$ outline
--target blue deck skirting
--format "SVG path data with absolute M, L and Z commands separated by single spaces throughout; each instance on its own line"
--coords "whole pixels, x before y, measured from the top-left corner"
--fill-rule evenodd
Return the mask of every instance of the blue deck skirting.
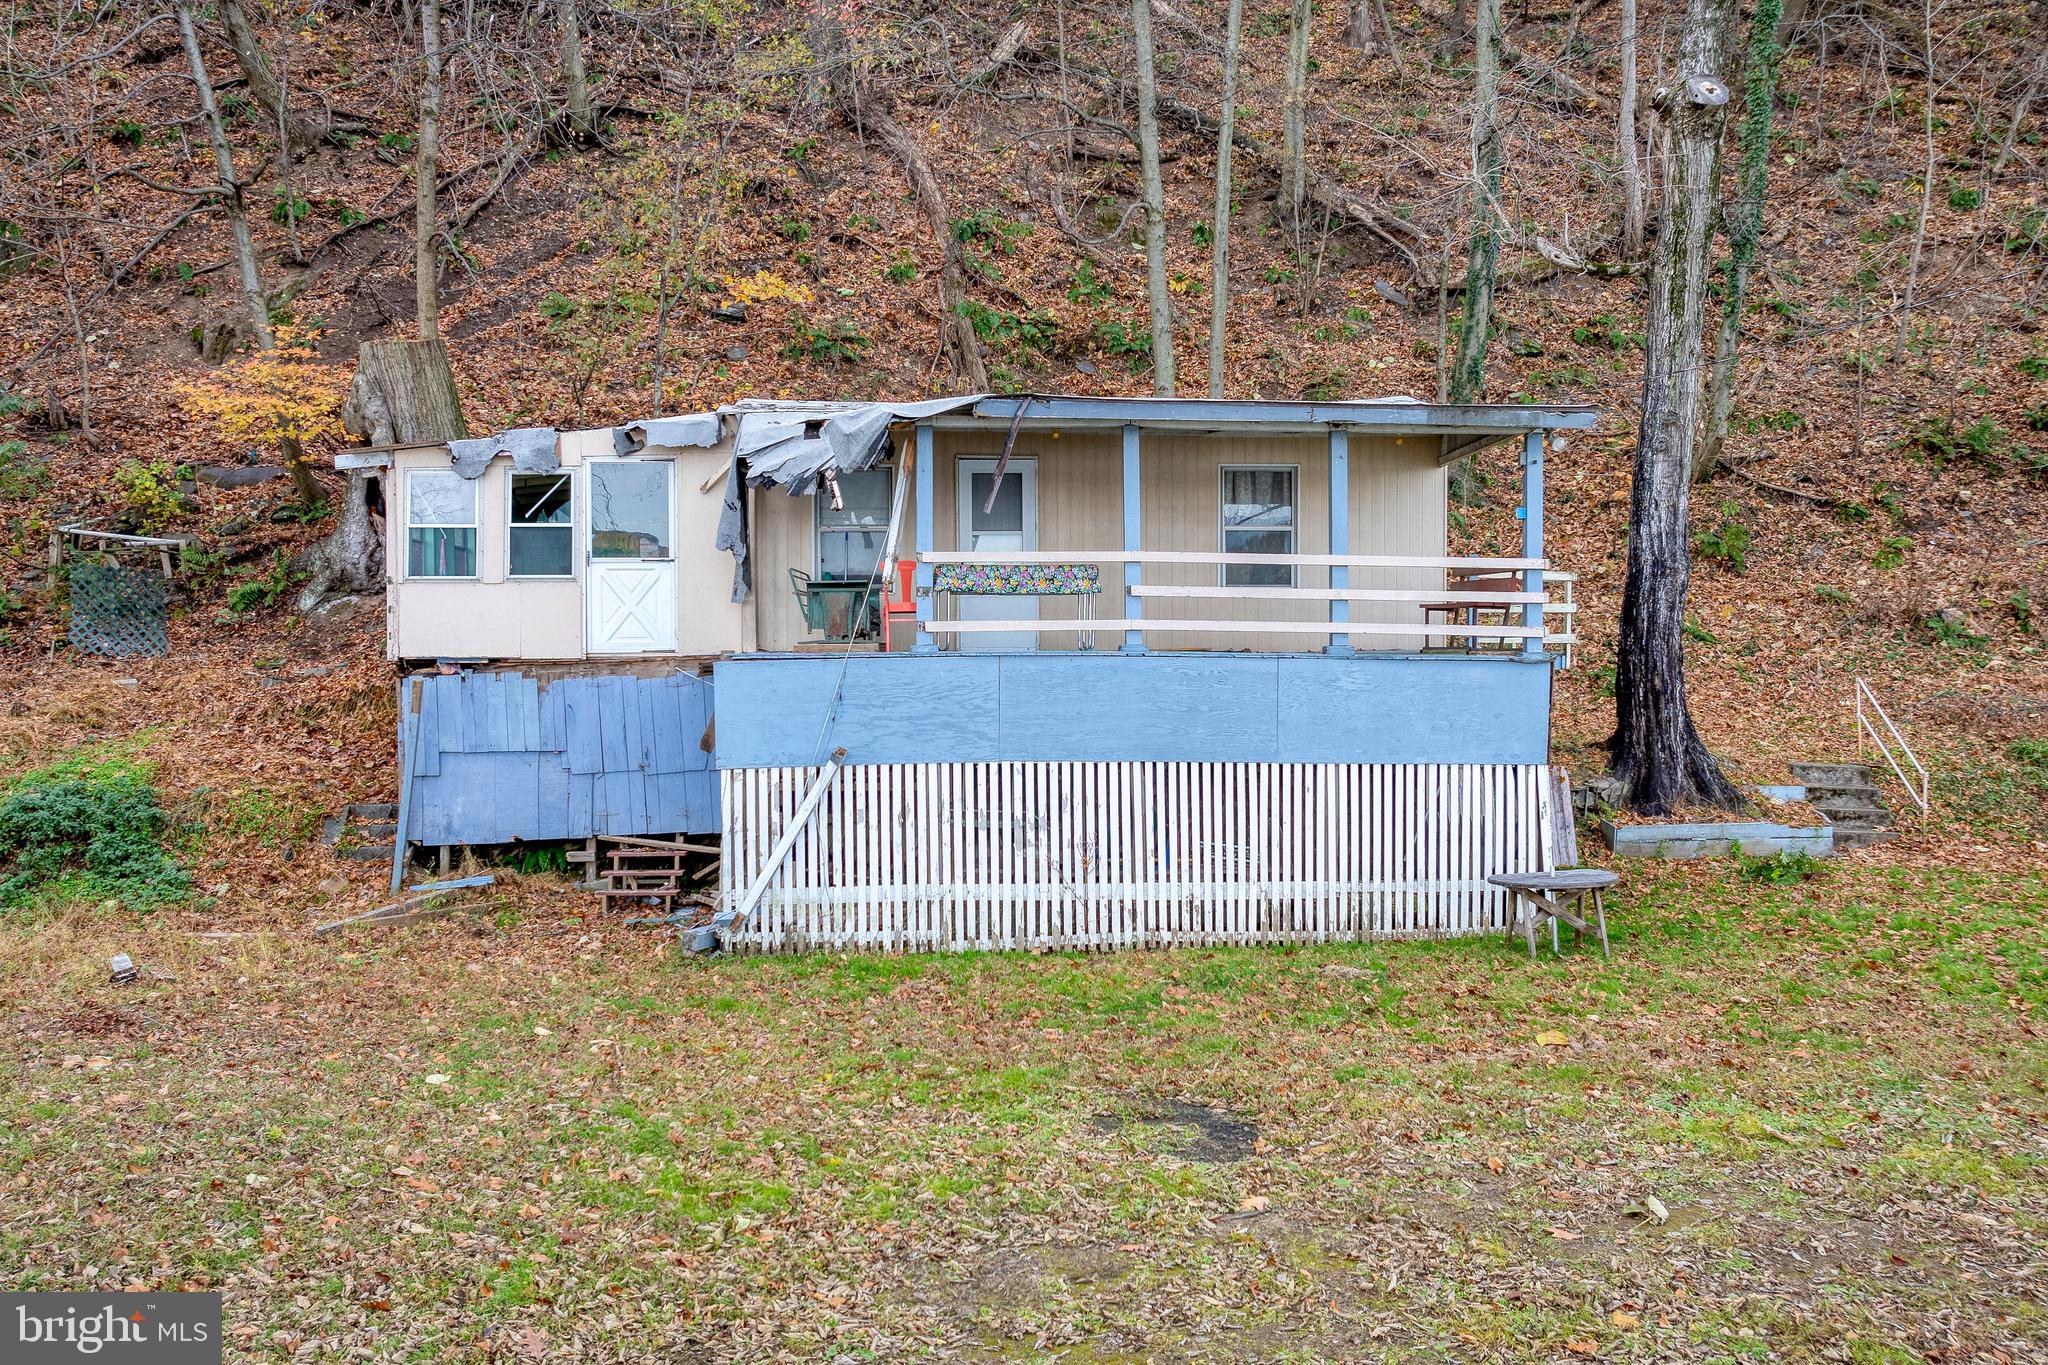
M 715 665 L 718 768 L 806 766 L 820 762 L 836 746 L 847 747 L 849 763 L 1033 761 L 1187 761 L 1534 764 L 1547 762 L 1551 666 L 1544 658 L 1359 653 L 1226 655 L 1035 652 L 1014 654 L 755 655 L 725 658 Z
M 703 743 L 712 710 L 710 681 L 690 673 L 593 675 L 541 679 L 514 669 L 408 679 L 401 683 L 402 706 L 418 697 L 418 730 L 408 758 L 413 774 L 406 834 L 409 841 L 427 844 L 484 844 L 528 840 L 580 839 L 596 834 L 708 833 L 720 829 L 717 777 Z

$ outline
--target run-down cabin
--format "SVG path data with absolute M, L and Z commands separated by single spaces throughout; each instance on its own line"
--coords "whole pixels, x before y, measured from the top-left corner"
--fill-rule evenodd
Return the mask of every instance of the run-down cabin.
M 1478 932 L 1504 924 L 1508 904 L 1485 876 L 1540 867 L 1547 856 L 1549 681 L 1572 622 L 1543 554 L 1542 476 L 1545 445 L 1594 422 L 1582 407 L 984 396 L 905 405 L 760 403 L 592 432 L 514 432 L 483 442 L 402 450 L 390 455 L 389 653 L 414 673 L 401 687 L 408 839 L 426 844 L 720 832 L 727 906 L 754 902 L 732 941 L 750 947 L 970 948 L 1283 941 Z M 1520 451 L 1522 544 L 1506 556 L 1447 554 L 1447 465 L 1503 441 Z

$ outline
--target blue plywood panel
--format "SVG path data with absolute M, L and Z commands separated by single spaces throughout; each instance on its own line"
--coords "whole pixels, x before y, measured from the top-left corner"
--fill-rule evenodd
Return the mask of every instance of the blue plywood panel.
M 714 666 L 719 767 L 798 766 L 816 763 L 842 744 L 861 762 L 910 761 L 986 761 L 1000 757 L 997 728 L 998 656 L 926 655 L 724 659 Z
M 572 679 L 555 684 L 564 697 L 566 750 L 570 772 L 586 775 L 604 770 L 601 738 L 599 693 L 594 679 Z
M 1279 660 L 1271 656 L 1214 657 L 1151 655 L 1134 660 L 1135 670 L 1106 655 L 1002 656 L 1000 670 L 999 749 L 1004 759 L 1047 760 L 1099 757 L 1121 760 L 1177 760 L 1196 755 L 1214 761 L 1269 761 L 1275 756 L 1277 740 L 1276 675 Z
M 1431 655 L 1203 655 L 1091 653 L 1021 655 L 870 655 L 836 658 L 756 656 L 719 661 L 715 696 L 718 767 L 810 765 L 841 744 L 855 763 L 1027 760 L 1541 763 L 1547 758 L 1550 671 L 1547 660 Z
M 1549 661 L 1448 656 L 1383 659 L 1305 656 L 1278 659 L 1278 741 L 1275 757 L 1280 761 L 1344 761 L 1333 755 L 1362 752 L 1375 762 L 1546 763 L 1551 672 Z
M 495 843 L 523 839 L 582 838 L 594 833 L 705 833 L 719 829 L 716 782 L 699 742 L 712 712 L 710 681 L 691 675 L 558 678 L 544 688 L 524 673 L 480 673 L 412 680 L 420 690 L 419 739 L 413 746 L 414 782 L 407 837 L 423 843 Z M 675 770 L 671 777 L 656 774 L 664 765 Z

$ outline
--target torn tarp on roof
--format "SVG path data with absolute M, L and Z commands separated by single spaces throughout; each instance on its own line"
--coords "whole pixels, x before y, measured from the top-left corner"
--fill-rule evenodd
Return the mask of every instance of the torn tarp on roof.
M 704 448 L 715 446 L 723 436 L 721 412 L 714 411 L 648 419 L 629 423 L 612 428 L 615 453 L 621 456 L 635 454 L 649 448 Z
M 743 488 L 779 486 L 793 496 L 816 493 L 824 474 L 858 471 L 872 466 L 886 451 L 889 428 L 897 422 L 921 420 L 974 405 L 984 395 L 967 395 L 910 403 L 744 400 L 720 410 L 738 418 L 731 477 L 727 479 L 715 546 L 733 553 L 735 566 L 732 601 L 744 601 L 752 584 Z
M 485 438 L 450 441 L 448 445 L 455 473 L 466 480 L 480 477 L 493 458 L 500 454 L 511 455 L 514 471 L 525 473 L 552 473 L 559 467 L 558 446 L 560 433 L 553 427 L 533 427 L 508 430 Z

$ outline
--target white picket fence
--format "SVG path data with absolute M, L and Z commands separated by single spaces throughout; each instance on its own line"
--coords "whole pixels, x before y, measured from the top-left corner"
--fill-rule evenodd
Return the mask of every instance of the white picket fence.
M 1504 930 L 1508 900 L 1485 876 L 1547 867 L 1550 791 L 1543 765 L 1199 763 L 1193 762 L 1008 762 L 854 765 L 839 772 L 755 911 L 728 940 L 740 951 L 1098 949 L 1186 944 L 1256 944 L 1467 935 Z M 722 771 L 724 904 L 734 905 L 759 874 L 818 773 L 814 767 Z

